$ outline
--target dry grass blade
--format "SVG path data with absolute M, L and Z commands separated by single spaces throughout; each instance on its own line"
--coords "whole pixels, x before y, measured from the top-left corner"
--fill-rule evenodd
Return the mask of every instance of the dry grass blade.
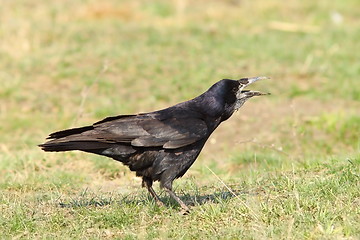
M 207 166 L 206 167 L 221 183 L 222 184 L 223 184 L 227 190 L 243 204 L 249 211 L 253 217 L 257 220 L 259 220 L 259 218 L 257 214 L 245 203 L 247 202 L 244 202 L 234 191 L 233 192 L 231 188 L 229 188 L 221 178 Z

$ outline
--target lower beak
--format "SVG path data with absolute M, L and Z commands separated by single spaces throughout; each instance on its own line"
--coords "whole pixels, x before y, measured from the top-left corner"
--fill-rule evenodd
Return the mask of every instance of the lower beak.
M 268 95 L 272 95 L 269 93 L 265 93 L 258 91 L 246 90 L 241 92 L 243 92 L 243 93 L 247 94 L 247 95 L 252 97 L 253 96 L 259 96 Z

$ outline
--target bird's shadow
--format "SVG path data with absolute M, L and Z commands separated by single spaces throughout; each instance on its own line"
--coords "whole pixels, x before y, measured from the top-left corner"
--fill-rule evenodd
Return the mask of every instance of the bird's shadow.
M 112 194 L 109 196 L 98 195 L 94 193 L 90 192 L 86 188 L 86 190 L 76 197 L 65 200 L 59 200 L 59 206 L 63 208 L 70 208 L 93 207 L 101 207 L 114 204 L 125 205 L 143 205 L 156 204 L 154 200 L 148 195 L 142 194 L 137 194 L 119 195 L 115 196 Z M 219 204 L 231 199 L 245 194 L 249 194 L 249 192 L 242 191 L 238 190 L 220 190 L 210 194 L 202 194 L 198 192 L 192 193 L 185 193 L 181 191 L 178 195 L 181 200 L 186 204 L 190 206 L 202 205 L 208 203 L 212 203 Z M 175 208 L 179 207 L 175 200 L 174 200 L 169 196 L 162 192 L 160 196 L 161 201 L 165 204 L 166 207 Z

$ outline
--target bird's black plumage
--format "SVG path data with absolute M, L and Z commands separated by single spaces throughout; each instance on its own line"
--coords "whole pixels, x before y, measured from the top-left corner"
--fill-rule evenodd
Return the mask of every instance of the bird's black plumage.
M 106 118 L 89 126 L 60 131 L 50 134 L 46 143 L 39 145 L 44 151 L 65 151 L 78 150 L 97 154 L 109 157 L 121 162 L 126 165 L 139 176 L 143 177 L 143 186 L 147 187 L 150 193 L 158 203 L 162 203 L 152 188 L 152 183 L 160 180 L 160 185 L 180 204 L 183 209 L 188 210 L 187 206 L 172 192 L 172 181 L 184 175 L 196 159 L 208 138 L 221 122 L 226 120 L 251 97 L 265 94 L 255 91 L 247 91 L 242 89 L 250 84 L 266 77 L 245 78 L 238 80 L 225 79 L 218 82 L 201 95 L 191 100 L 177 104 L 171 107 L 157 111 L 132 115 L 123 115 Z

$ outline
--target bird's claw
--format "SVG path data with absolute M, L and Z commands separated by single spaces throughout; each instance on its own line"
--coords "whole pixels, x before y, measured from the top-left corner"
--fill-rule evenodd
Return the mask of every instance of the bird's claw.
M 181 215 L 186 215 L 190 214 L 190 209 L 188 208 L 184 209 L 183 207 L 179 213 Z

